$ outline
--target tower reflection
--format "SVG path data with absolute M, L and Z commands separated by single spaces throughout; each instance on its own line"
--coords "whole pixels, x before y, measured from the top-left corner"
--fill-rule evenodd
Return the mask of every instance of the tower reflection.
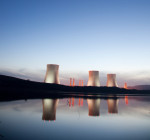
M 50 121 L 51 119 L 52 121 L 56 120 L 56 110 L 59 100 L 60 99 L 43 99 L 42 101 L 43 107 L 43 111 L 42 120 Z
M 119 99 L 107 99 L 108 109 L 108 113 L 118 113 L 118 107 Z
M 83 106 L 83 98 L 79 99 L 81 98 L 79 98 L 78 106 Z
M 125 104 L 128 105 L 128 96 L 125 96 Z
M 88 106 L 89 112 L 89 116 L 99 116 L 100 114 L 99 110 L 100 108 L 100 99 L 87 99 Z

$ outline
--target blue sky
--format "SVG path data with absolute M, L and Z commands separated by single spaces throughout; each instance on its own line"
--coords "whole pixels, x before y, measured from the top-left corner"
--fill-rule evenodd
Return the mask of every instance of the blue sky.
M 120 87 L 126 80 L 130 85 L 137 84 L 150 84 L 150 67 L 149 63 L 150 57 L 149 53 L 150 51 L 150 0 L 39 0 L 0 0 L 0 20 L 1 18 L 0 27 L 0 73 L 3 74 L 18 75 L 23 75 L 24 78 L 30 78 L 34 80 L 41 80 L 45 73 L 46 68 L 46 64 L 59 64 L 61 77 L 63 79 L 68 78 L 71 76 L 87 80 L 89 70 L 99 70 L 102 77 L 106 77 L 106 73 L 116 73 L 119 75 L 118 80 Z M 101 83 L 105 86 L 105 81 Z M 37 76 L 41 76 L 41 78 L 37 78 Z

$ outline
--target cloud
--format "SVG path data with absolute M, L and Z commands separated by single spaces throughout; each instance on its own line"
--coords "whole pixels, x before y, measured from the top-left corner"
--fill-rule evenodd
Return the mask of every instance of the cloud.
M 146 71 L 147 70 L 143 71 L 136 71 L 128 72 L 124 73 L 126 72 L 122 73 L 118 73 L 117 78 L 118 80 L 119 78 L 119 83 L 122 84 L 124 83 L 122 82 L 126 82 L 129 83 L 127 84 L 131 86 L 138 85 L 150 85 L 150 71 Z
M 45 71 L 43 70 L 31 70 L 23 68 L 21 69 L 0 69 L 0 74 L 4 75 L 11 76 L 23 79 L 29 79 L 29 80 L 41 82 L 44 81 L 44 77 Z

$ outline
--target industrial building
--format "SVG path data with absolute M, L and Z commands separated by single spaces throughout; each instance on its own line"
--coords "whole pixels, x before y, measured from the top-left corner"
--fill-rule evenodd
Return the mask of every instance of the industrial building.
M 89 77 L 88 81 L 87 86 L 95 86 L 99 87 L 100 85 L 99 72 L 100 71 L 89 71 Z
M 116 79 L 116 74 L 107 74 L 107 87 L 118 87 Z
M 59 77 L 59 65 L 53 64 L 47 64 L 47 69 L 45 78 L 44 82 L 47 83 L 51 83 L 60 84 Z

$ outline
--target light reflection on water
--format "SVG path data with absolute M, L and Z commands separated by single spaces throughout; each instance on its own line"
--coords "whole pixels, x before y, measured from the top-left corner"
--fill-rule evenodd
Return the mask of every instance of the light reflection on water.
M 35 139 L 94 139 L 150 139 L 150 132 L 149 134 L 150 126 L 150 96 L 126 96 L 124 97 L 94 98 L 95 99 L 90 98 L 86 99 L 81 98 L 77 98 L 51 99 L 47 99 L 22 101 L 0 102 L 0 135 L 1 139 L 12 139 L 16 140 Z

